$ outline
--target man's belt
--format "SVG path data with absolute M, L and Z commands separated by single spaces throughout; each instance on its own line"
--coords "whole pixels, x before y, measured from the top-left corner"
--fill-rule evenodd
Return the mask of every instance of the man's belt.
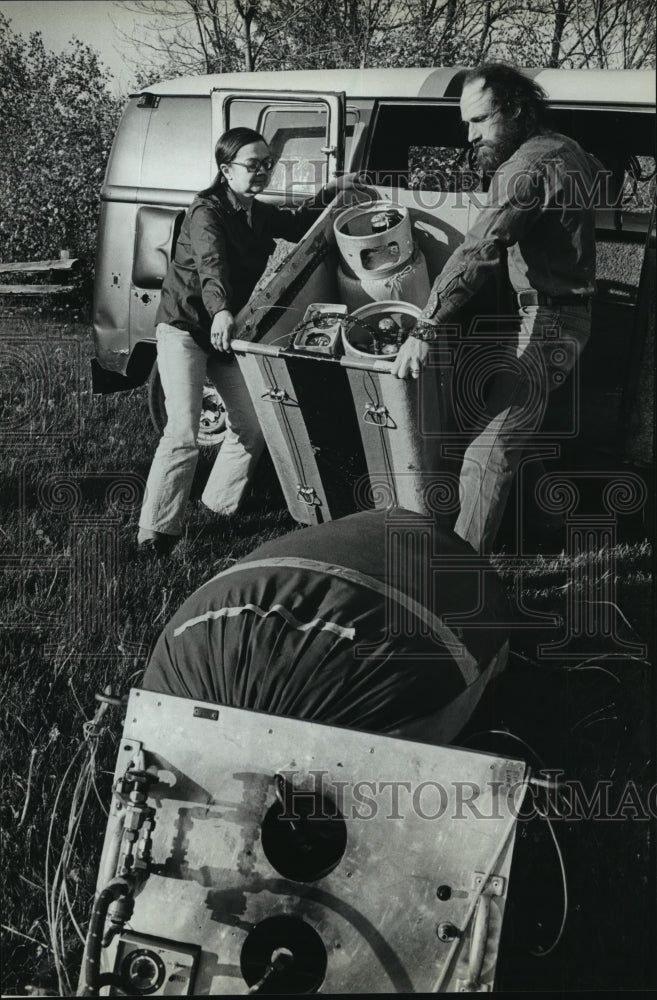
M 590 302 L 590 296 L 573 294 L 569 295 L 551 296 L 532 290 L 521 291 L 517 295 L 517 299 L 519 306 L 523 307 L 532 306 L 555 307 L 562 306 L 588 306 Z

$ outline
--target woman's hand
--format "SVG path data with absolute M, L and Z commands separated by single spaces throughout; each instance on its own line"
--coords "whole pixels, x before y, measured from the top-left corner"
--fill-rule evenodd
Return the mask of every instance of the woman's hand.
M 429 353 L 429 347 L 427 343 L 413 336 L 409 335 L 401 347 L 394 362 L 392 369 L 392 374 L 400 378 L 406 378 L 409 374 L 415 379 L 419 378 Z
M 211 341 L 212 345 L 216 350 L 225 351 L 230 351 L 230 345 L 235 329 L 235 321 L 233 315 L 226 309 L 216 313 L 212 321 L 211 332 Z

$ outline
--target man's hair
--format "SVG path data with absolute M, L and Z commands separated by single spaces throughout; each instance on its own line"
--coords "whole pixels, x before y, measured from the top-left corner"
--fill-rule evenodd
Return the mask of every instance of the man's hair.
M 485 89 L 490 89 L 495 107 L 501 111 L 506 117 L 513 118 L 522 126 L 526 137 L 533 135 L 545 125 L 548 113 L 547 95 L 544 89 L 532 79 L 511 66 L 501 62 L 488 62 L 468 71 L 463 80 L 463 86 L 481 80 Z

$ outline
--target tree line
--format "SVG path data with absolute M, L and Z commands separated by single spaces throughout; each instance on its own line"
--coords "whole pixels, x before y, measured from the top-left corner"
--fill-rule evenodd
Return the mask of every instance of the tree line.
M 657 0 L 555 0 L 518 3 L 513 0 L 156 0 L 122 0 L 122 5 L 142 15 L 144 27 L 138 38 L 123 38 L 127 49 L 132 51 L 136 89 L 155 80 L 188 74 L 245 71 L 474 64 L 491 57 L 527 67 L 645 68 L 655 66 L 655 20 Z M 10 21 L 0 13 L 0 260 L 35 260 L 58 255 L 61 248 L 84 260 L 88 276 L 92 272 L 100 186 L 123 102 L 112 93 L 112 77 L 93 48 L 73 39 L 61 54 L 48 51 L 39 32 L 25 39 L 12 30 Z
M 111 77 L 92 48 L 74 39 L 63 53 L 56 54 L 45 48 L 41 34 L 35 31 L 27 40 L 13 31 L 7 18 L 0 13 L 0 238 L 0 261 L 42 260 L 58 256 L 60 249 L 68 249 L 72 256 L 81 257 L 88 277 L 94 256 L 99 193 L 111 144 L 123 103 L 111 93 Z
M 487 59 L 502 59 L 525 67 L 604 68 L 638 68 L 655 66 L 655 0 L 541 0 L 520 3 L 509 0 L 249 0 L 158 0 L 156 22 L 152 0 L 127 0 L 121 4 L 153 22 L 137 35 L 123 38 L 138 50 L 140 82 L 173 75 L 246 71 L 409 66 L 472 65 Z

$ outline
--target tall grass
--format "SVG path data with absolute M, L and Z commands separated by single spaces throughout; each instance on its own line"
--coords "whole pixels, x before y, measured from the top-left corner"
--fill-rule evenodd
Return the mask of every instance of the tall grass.
M 35 981 L 63 992 L 74 989 L 102 843 L 121 716 L 113 707 L 89 725 L 98 709 L 93 695 L 109 686 L 120 695 L 139 682 L 149 651 L 164 624 L 192 590 L 265 540 L 295 528 L 270 470 L 264 469 L 242 516 L 222 519 L 203 508 L 199 498 L 210 457 L 202 456 L 182 542 L 167 561 L 152 560 L 137 552 L 136 533 L 141 490 L 157 440 L 147 414 L 145 388 L 102 398 L 91 393 L 88 362 L 92 351 L 90 331 L 86 326 L 17 315 L 0 323 L 2 467 L 0 482 L 2 560 L 2 690 L 3 948 L 4 990 L 12 993 Z M 532 958 L 526 945 L 548 940 L 558 922 L 558 873 L 546 832 L 530 824 L 519 832 L 516 865 L 524 866 L 500 968 L 501 984 L 509 987 L 642 985 L 650 962 L 644 927 L 649 895 L 646 824 L 627 822 L 619 824 L 570 824 L 561 831 L 571 878 L 571 913 L 561 948 L 545 959 Z M 475 730 L 507 728 L 536 747 L 549 764 L 585 780 L 648 781 L 651 670 L 640 658 L 608 658 L 598 649 L 591 661 L 541 662 L 535 649 L 547 634 L 518 627 L 507 678 L 471 726 L 473 745 L 483 746 Z M 640 531 L 617 547 L 615 596 L 625 637 L 644 642 L 650 623 L 650 551 Z M 573 561 L 538 558 L 524 577 L 527 599 L 535 611 L 564 613 Z M 513 737 L 487 735 L 483 745 L 508 750 Z M 499 564 L 510 595 L 514 593 L 515 575 Z
M 202 581 L 247 553 L 260 541 L 294 528 L 272 477 L 264 471 L 240 519 L 219 518 L 201 505 L 199 497 L 212 455 L 202 455 L 183 540 L 166 563 L 139 554 L 136 543 L 139 502 L 157 437 L 149 419 L 145 388 L 110 396 L 93 396 L 90 383 L 91 330 L 86 325 L 48 322 L 19 314 L 1 321 L 2 392 L 0 414 L 4 457 L 0 476 L 2 576 L 0 587 L 2 613 L 3 739 L 0 762 L 3 779 L 3 943 L 5 990 L 13 991 L 38 978 L 57 989 L 51 934 L 55 934 L 71 972 L 79 961 L 80 945 L 69 908 L 81 928 L 86 924 L 104 827 L 101 803 L 108 804 L 115 743 L 121 728 L 119 713 L 107 713 L 91 740 L 82 731 L 95 712 L 94 694 L 109 685 L 120 694 L 139 682 L 150 647 L 174 610 Z M 67 845 L 69 812 L 79 774 L 85 767 L 94 780 L 72 851 Z M 67 897 L 47 901 L 63 848 L 67 850 Z M 97 577 L 88 579 L 86 557 L 99 543 Z

